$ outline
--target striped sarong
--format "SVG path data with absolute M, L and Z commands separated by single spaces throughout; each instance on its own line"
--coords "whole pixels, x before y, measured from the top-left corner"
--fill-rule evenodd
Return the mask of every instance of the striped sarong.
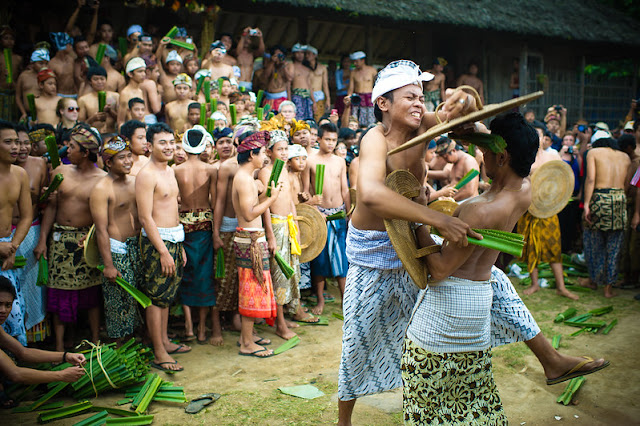
M 40 227 L 39 220 L 33 222 L 27 235 L 17 250 L 16 255 L 25 257 L 26 261 L 26 266 L 17 270 L 20 282 L 26 310 L 24 320 L 26 330 L 30 329 L 44 320 L 46 315 L 46 286 L 40 287 L 36 285 L 38 274 L 38 262 L 33 253 L 33 250 L 37 245 L 40 235 Z
M 15 338 L 24 346 L 27 346 L 26 330 L 24 324 L 25 308 L 18 271 L 16 269 L 6 270 L 2 270 L 0 263 L 0 276 L 3 276 L 9 279 L 13 285 L 16 292 L 16 298 L 14 299 L 11 312 L 8 317 L 2 325 L 2 327 L 6 333 Z M 12 235 L 0 238 L 0 242 L 10 242 L 12 238 Z

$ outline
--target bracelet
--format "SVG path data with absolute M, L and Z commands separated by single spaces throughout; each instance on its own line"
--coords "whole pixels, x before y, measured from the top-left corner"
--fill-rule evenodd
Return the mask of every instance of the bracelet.
M 63 354 L 62 362 L 63 360 L 63 362 L 67 362 L 66 359 L 67 353 L 69 352 L 65 351 Z

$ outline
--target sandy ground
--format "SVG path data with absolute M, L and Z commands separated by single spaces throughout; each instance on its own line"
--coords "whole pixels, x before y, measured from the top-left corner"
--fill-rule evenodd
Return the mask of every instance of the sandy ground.
M 236 425 L 333 424 L 337 421 L 337 385 L 342 321 L 332 316 L 340 308 L 337 303 L 328 306 L 329 326 L 305 326 L 297 329 L 302 342 L 295 348 L 268 360 L 238 356 L 237 333 L 225 332 L 225 345 L 221 347 L 193 344 L 193 352 L 176 357 L 184 366 L 186 371 L 172 375 L 161 374 L 164 378 L 184 387 L 189 398 L 208 392 L 224 394 L 218 402 L 197 415 L 187 415 L 180 406 L 152 402 L 149 414 L 155 414 L 155 424 L 213 424 Z M 565 385 L 547 386 L 540 364 L 522 343 L 495 349 L 493 358 L 495 377 L 510 423 L 516 425 L 580 424 L 585 425 L 621 425 L 640 424 L 640 408 L 638 402 L 640 387 L 640 373 L 636 366 L 640 329 L 638 325 L 640 303 L 632 301 L 633 292 L 627 291 L 611 303 L 620 307 L 618 326 L 607 336 L 586 334 L 564 338 L 560 350 L 575 355 L 599 355 L 611 361 L 611 367 L 588 377 L 574 404 L 566 407 L 555 402 Z M 401 424 L 401 391 L 395 391 L 372 397 L 357 403 L 354 413 L 354 424 L 361 425 Z M 277 387 L 312 383 L 325 392 L 326 396 L 310 401 L 282 395 Z M 534 313 L 546 335 L 554 333 L 551 313 Z M 35 424 L 35 414 L 9 415 L 10 424 Z M 123 396 L 120 392 L 94 399 L 94 404 L 111 406 Z M 272 348 L 284 342 L 268 326 L 259 326 L 260 334 L 273 340 Z M 53 424 L 73 424 L 84 417 L 76 417 Z M 597 306 L 602 306 L 604 302 L 598 301 Z

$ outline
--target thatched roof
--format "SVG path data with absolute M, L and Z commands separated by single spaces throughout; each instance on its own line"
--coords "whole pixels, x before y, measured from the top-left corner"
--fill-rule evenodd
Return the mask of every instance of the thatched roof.
M 638 44 L 640 39 L 640 23 L 622 13 L 595 0 L 504 0 L 500 1 L 492 0 L 252 0 L 253 3 L 276 3 L 302 8 L 320 8 L 344 13 L 354 18 L 358 15 L 419 23 L 435 23 L 530 35 L 535 35 L 572 40 L 621 44 Z

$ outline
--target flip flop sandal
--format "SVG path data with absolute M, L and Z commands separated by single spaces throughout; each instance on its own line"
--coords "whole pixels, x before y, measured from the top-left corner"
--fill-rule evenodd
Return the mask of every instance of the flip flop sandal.
M 584 361 L 579 362 L 578 364 L 564 374 L 556 378 L 552 379 L 547 379 L 547 385 L 553 385 L 578 377 L 590 374 L 596 372 L 609 366 L 611 362 L 606 361 L 601 365 L 590 370 L 580 371 L 580 368 L 589 363 L 594 361 L 592 357 L 583 356 Z
M 261 338 L 253 343 L 264 346 L 268 345 L 272 343 L 269 339 Z M 239 347 L 241 346 L 240 342 L 237 342 L 237 346 Z
M 151 366 L 162 371 L 168 372 L 171 373 L 179 372 L 184 370 L 183 366 L 179 369 L 171 369 L 164 367 L 163 366 L 167 364 L 177 364 L 177 360 L 173 362 L 161 362 L 159 363 L 151 362 Z
M 218 400 L 222 396 L 217 393 L 207 393 L 209 394 L 204 394 L 196 398 L 189 402 L 188 406 L 185 408 L 185 412 L 189 414 L 196 414 L 203 410 L 206 406 L 210 405 Z
M 182 351 L 180 350 L 186 346 L 183 345 L 179 345 L 177 348 L 172 351 L 168 352 L 169 355 L 176 354 L 182 354 L 191 352 L 192 349 L 190 348 L 187 350 Z
M 184 342 L 189 342 L 193 341 L 197 339 L 197 337 L 194 333 L 194 335 L 186 336 L 186 335 L 182 337 L 181 341 Z
M 272 354 L 262 356 L 258 355 L 257 354 L 261 352 L 265 352 L 269 350 L 265 348 L 263 348 L 250 353 L 248 353 L 238 352 L 238 354 L 242 356 L 246 356 L 260 358 L 267 358 L 272 356 L 275 354 L 271 353 Z

